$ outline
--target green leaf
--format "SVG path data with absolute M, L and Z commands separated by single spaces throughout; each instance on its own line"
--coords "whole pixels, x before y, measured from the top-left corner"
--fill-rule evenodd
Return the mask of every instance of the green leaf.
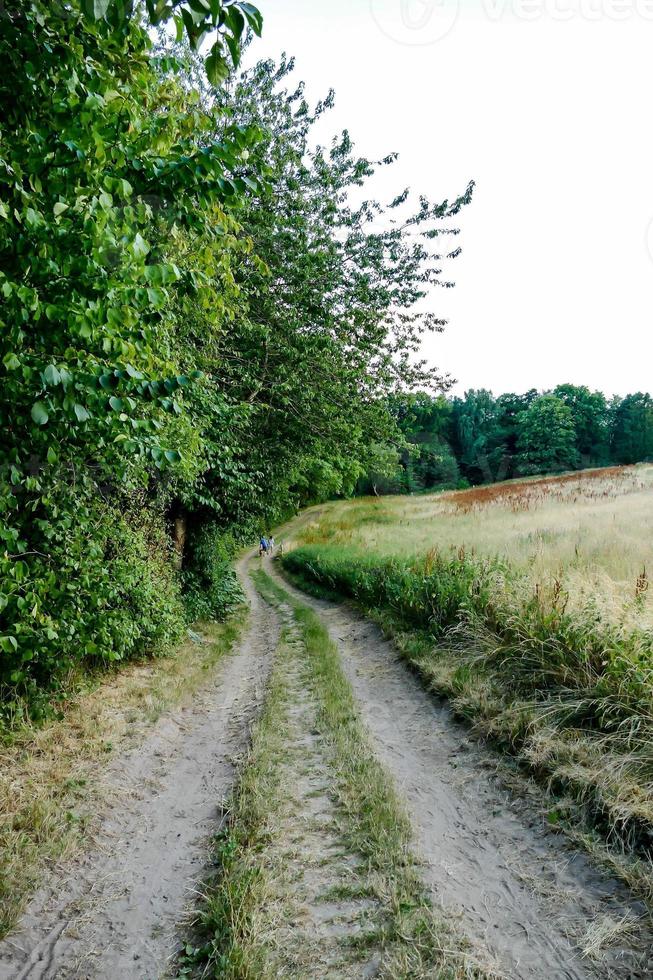
M 74 404 L 74 412 L 79 422 L 87 421 L 90 417 L 90 414 L 84 406 L 78 403 Z
M 31 416 L 34 422 L 39 425 L 44 425 L 48 423 L 49 416 L 45 403 L 37 401 L 32 407 L 31 412 Z
M 229 75 L 229 67 L 223 54 L 220 42 L 216 41 L 205 63 L 207 76 L 209 81 L 213 86 L 217 87 L 221 85 Z
M 43 373 L 45 380 L 48 385 L 58 385 L 61 381 L 61 374 L 54 364 L 48 364 Z
M 58 460 L 58 456 L 56 451 L 53 446 L 49 446 L 47 453 L 47 462 L 51 464 L 55 464 Z
M 249 3 L 240 3 L 239 5 L 241 10 L 244 14 L 250 26 L 256 35 L 260 37 L 262 32 L 263 22 L 263 17 L 259 10 L 253 5 Z
M 109 400 L 109 405 L 114 411 L 121 412 L 124 406 L 122 399 L 116 396 L 112 396 Z
M 151 305 L 156 308 L 162 307 L 165 303 L 167 299 L 167 293 L 163 290 L 157 287 L 148 287 L 147 291 L 148 299 Z
M 176 281 L 180 276 L 180 272 L 176 265 L 171 264 L 146 265 L 144 271 L 145 277 L 148 282 L 154 285 L 164 285 Z
M 101 388 L 105 390 L 111 390 L 118 386 L 119 379 L 113 374 L 107 374 L 109 373 L 101 375 L 98 379 L 98 382 Z
M 233 64 L 235 68 L 238 68 L 240 63 L 240 46 L 237 38 L 230 35 L 226 35 L 225 40 L 231 55 Z
M 226 10 L 226 22 L 233 34 L 234 38 L 238 41 L 240 41 L 245 25 L 245 19 L 243 14 L 235 4 Z
M 132 244 L 132 252 L 136 258 L 144 258 L 150 250 L 150 246 L 148 244 L 139 233 L 137 233 Z
M 70 208 L 68 204 L 59 201 L 54 204 L 53 211 L 55 217 L 57 217 L 63 213 Z
M 174 463 L 181 461 L 181 454 L 176 450 L 166 450 L 164 453 L 165 457 L 169 462 Z
M 83 4 L 82 9 L 88 10 L 94 20 L 100 20 L 105 17 L 111 5 L 112 0 L 91 0 L 90 5 L 89 3 Z
M 21 366 L 21 362 L 15 353 L 9 352 L 4 356 L 3 360 L 3 364 L 8 371 L 15 370 Z

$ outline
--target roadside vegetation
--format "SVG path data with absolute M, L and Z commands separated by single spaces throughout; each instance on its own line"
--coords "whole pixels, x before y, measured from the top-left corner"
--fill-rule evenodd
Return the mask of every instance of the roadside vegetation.
M 653 669 L 651 607 L 646 567 L 652 468 L 637 468 L 515 483 L 430 497 L 355 502 L 327 507 L 298 532 L 308 543 L 288 553 L 283 565 L 303 583 L 348 596 L 375 613 L 396 636 L 401 650 L 433 690 L 450 698 L 455 711 L 520 758 L 541 779 L 574 800 L 610 839 L 650 856 L 653 837 L 653 771 L 649 749 L 653 738 Z
M 217 873 L 207 890 L 195 930 L 200 945 L 187 944 L 180 975 L 246 978 L 286 975 L 321 977 L 355 977 L 372 965 L 376 976 L 398 979 L 437 976 L 444 978 L 489 977 L 444 918 L 429 903 L 414 856 L 410 823 L 386 773 L 374 757 L 349 685 L 340 665 L 337 649 L 316 614 L 294 599 L 262 570 L 253 575 L 263 597 L 280 611 L 284 624 L 263 712 L 254 726 L 251 747 L 236 787 L 227 824 L 216 840 Z
M 424 301 L 432 285 L 451 285 L 446 269 L 459 250 L 444 255 L 438 235 L 456 235 L 458 216 L 472 198 L 472 185 L 461 181 L 460 196 L 437 203 L 399 191 L 388 203 L 375 202 L 371 182 L 396 159 L 392 152 L 377 162 L 359 156 L 347 131 L 320 148 L 312 134 L 334 102 L 332 92 L 312 107 L 294 77 L 291 58 L 239 67 L 242 44 L 262 31 L 262 15 L 254 4 L 231 0 L 161 2 L 5 0 L 0 19 L 0 136 L 0 414 L 0 728 L 51 715 L 76 669 L 126 661 L 174 648 L 190 619 L 225 615 L 236 592 L 228 561 L 234 550 L 308 502 L 352 491 L 375 445 L 398 435 L 386 398 L 401 387 L 438 385 L 442 376 L 412 357 L 424 333 L 443 326 Z
M 212 670 L 233 647 L 248 618 L 243 606 L 222 624 L 200 624 L 192 637 L 178 647 L 172 656 L 141 660 L 110 676 L 102 669 L 77 680 L 77 693 L 61 706 L 59 716 L 37 725 L 25 722 L 8 733 L 0 745 L 0 937 L 14 925 L 27 899 L 42 878 L 45 870 L 65 856 L 70 856 L 82 844 L 104 803 L 102 773 L 115 754 L 133 745 L 162 712 L 188 700 L 196 690 L 206 685 Z

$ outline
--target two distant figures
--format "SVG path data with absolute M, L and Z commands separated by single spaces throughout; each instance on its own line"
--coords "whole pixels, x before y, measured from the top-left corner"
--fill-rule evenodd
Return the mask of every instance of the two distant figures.
M 265 555 L 273 556 L 275 545 L 275 541 L 273 536 L 261 536 L 259 543 L 259 557 L 263 557 Z

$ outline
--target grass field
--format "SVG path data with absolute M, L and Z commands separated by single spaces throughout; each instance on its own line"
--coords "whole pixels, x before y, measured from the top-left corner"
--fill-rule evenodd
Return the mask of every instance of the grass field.
M 648 576 L 653 563 L 653 465 L 589 471 L 424 496 L 356 500 L 332 504 L 305 513 L 286 543 L 285 567 L 305 588 L 333 592 L 355 599 L 396 637 L 399 647 L 433 690 L 450 698 L 454 710 L 515 755 L 539 777 L 582 808 L 610 839 L 643 852 L 648 862 L 653 854 L 653 596 Z
M 570 609 L 592 603 L 607 620 L 628 627 L 653 629 L 653 589 L 649 589 L 649 574 L 653 567 L 653 465 L 588 470 L 559 477 L 507 482 L 461 491 L 411 497 L 399 496 L 347 501 L 326 506 L 302 534 L 300 543 L 327 544 L 359 548 L 387 557 L 423 554 L 434 548 L 442 551 L 500 557 L 524 574 L 518 585 L 523 590 L 563 588 Z

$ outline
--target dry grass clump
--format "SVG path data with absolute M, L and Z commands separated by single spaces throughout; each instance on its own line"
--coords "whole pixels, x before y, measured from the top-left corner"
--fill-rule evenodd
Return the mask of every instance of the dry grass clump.
M 118 674 L 97 674 L 92 680 L 94 689 L 79 692 L 63 705 L 60 718 L 36 727 L 27 724 L 7 735 L 0 745 L 0 936 L 14 925 L 27 899 L 48 867 L 80 846 L 102 796 L 101 778 L 104 759 L 138 739 L 163 710 L 184 700 L 206 679 L 206 674 L 230 648 L 241 630 L 245 615 L 241 611 L 227 623 L 202 627 L 203 636 L 182 645 L 172 656 L 125 666 Z
M 640 921 L 634 913 L 628 913 L 617 919 L 609 915 L 605 915 L 596 920 L 587 931 L 580 944 L 583 957 L 598 961 L 605 949 L 624 941 L 625 937 L 631 940 L 636 936 Z

